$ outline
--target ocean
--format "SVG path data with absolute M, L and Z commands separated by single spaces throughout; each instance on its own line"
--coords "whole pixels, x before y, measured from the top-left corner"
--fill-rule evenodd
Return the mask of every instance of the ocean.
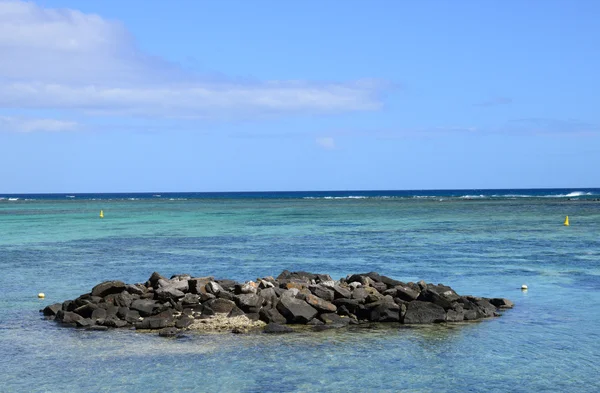
M 463 190 L 201 193 L 50 194 L 0 195 L 0 392 L 350 392 L 600 392 L 600 189 L 519 189 L 515 190 Z M 166 276 L 183 273 L 244 281 L 281 273 L 283 269 L 326 273 L 337 279 L 351 273 L 375 271 L 403 281 L 423 280 L 452 286 L 460 294 L 512 299 L 516 306 L 500 317 L 476 323 L 427 326 L 375 325 L 365 328 L 273 336 L 260 334 L 188 334 L 176 340 L 124 329 L 101 332 L 65 328 L 44 320 L 38 311 L 46 305 L 77 297 L 104 279 L 144 283 L 155 270 Z M 568 214 L 571 226 L 562 225 Z M 45 292 L 45 299 L 37 299 L 38 292 Z

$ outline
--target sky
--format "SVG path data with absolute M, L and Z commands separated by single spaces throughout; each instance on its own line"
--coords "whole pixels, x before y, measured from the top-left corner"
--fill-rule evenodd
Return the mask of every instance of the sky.
M 423 189 L 600 187 L 600 49 L 600 4 L 597 0 L 461 1 L 336 0 L 270 1 L 41 0 L 32 2 L 0 0 L 0 193 L 334 190 L 416 190 Z

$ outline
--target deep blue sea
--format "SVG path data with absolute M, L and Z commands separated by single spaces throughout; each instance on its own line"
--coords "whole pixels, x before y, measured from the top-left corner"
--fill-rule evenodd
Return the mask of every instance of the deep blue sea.
M 600 392 L 600 189 L 518 189 L 514 190 L 446 190 L 223 193 L 35 194 L 0 196 L 0 392 L 348 392 Z M 243 280 L 278 274 L 285 269 L 327 273 L 337 279 L 351 273 L 376 271 L 406 282 L 419 280 L 450 285 L 460 294 L 510 298 L 517 305 L 500 317 L 477 323 L 412 327 L 382 325 L 365 329 L 307 332 L 280 336 L 189 333 L 179 340 L 126 330 L 99 332 L 63 328 L 42 318 L 38 310 L 49 304 L 75 298 L 103 280 L 119 279 L 128 282 L 145 282 L 154 270 L 168 276 L 181 273 Z M 37 299 L 38 291 L 47 294 L 44 300 Z M 571 226 L 562 225 L 568 214 Z

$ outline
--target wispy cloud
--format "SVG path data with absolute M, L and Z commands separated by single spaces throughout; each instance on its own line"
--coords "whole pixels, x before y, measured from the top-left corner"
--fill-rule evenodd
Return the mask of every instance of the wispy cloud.
M 0 132 L 4 131 L 15 132 L 32 132 L 41 131 L 48 132 L 71 131 L 77 130 L 80 126 L 77 122 L 56 119 L 40 118 L 29 118 L 5 116 L 0 116 Z
M 506 97 L 494 97 L 489 99 L 488 99 L 475 104 L 475 106 L 485 107 L 489 107 L 505 105 L 511 104 L 514 101 L 510 98 Z
M 329 83 L 304 80 L 243 80 L 204 77 L 194 74 L 177 65 L 146 54 L 137 47 L 133 36 L 122 23 L 70 9 L 47 9 L 28 1 L 0 1 L 0 108 L 25 110 L 55 109 L 93 116 L 114 116 L 129 115 L 155 117 L 205 118 L 231 118 L 285 114 L 320 114 L 378 110 L 382 105 L 380 94 L 386 87 L 384 82 L 369 79 Z
M 335 141 L 333 137 L 317 137 L 315 141 L 317 145 L 321 148 L 328 150 L 331 150 L 336 148 L 336 146 Z
M 507 124 L 506 129 L 519 132 L 529 132 L 541 134 L 595 134 L 600 132 L 600 125 L 589 123 L 575 119 L 563 119 L 541 118 L 522 118 L 510 120 Z

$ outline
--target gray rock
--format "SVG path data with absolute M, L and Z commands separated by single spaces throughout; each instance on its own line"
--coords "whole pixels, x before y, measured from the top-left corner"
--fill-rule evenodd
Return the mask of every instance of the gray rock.
M 493 299 L 489 299 L 489 302 L 496 307 L 500 308 L 501 309 L 509 309 L 514 307 L 514 303 L 511 301 L 507 299 L 503 298 L 491 298 Z
M 107 315 L 107 311 L 106 310 L 101 308 L 98 308 L 92 312 L 91 317 L 92 320 L 105 319 L 106 319 Z
M 294 331 L 294 330 L 286 326 L 275 323 L 270 323 L 264 328 L 263 332 L 266 333 L 271 334 L 290 333 Z
M 180 318 L 175 321 L 175 327 L 179 329 L 184 329 L 188 327 L 194 322 L 194 318 L 184 315 L 183 314 Z
M 125 315 L 124 320 L 129 323 L 132 324 L 138 323 L 141 317 L 139 312 L 135 310 L 129 310 Z
M 141 295 L 145 293 L 145 291 L 142 286 L 127 284 L 126 283 L 125 289 L 128 293 L 137 295 Z
M 214 295 L 218 295 L 220 292 L 224 290 L 217 282 L 213 281 L 206 283 L 206 291 Z
M 48 316 L 54 316 L 56 315 L 58 311 L 62 309 L 62 304 L 60 303 L 55 303 L 45 307 L 42 312 L 43 312 L 43 315 Z
M 263 299 L 257 295 L 252 293 L 237 295 L 235 298 L 236 303 L 240 309 L 241 309 L 245 312 L 250 313 L 254 313 L 259 311 L 262 306 Z
M 82 320 L 84 318 L 81 316 L 73 312 L 67 311 L 59 310 L 56 315 L 56 319 L 66 324 L 74 324 L 78 321 Z
M 345 298 L 349 299 L 350 297 L 351 299 L 351 291 L 338 285 L 333 286 L 334 295 L 334 299 Z
M 177 328 L 173 327 L 167 327 L 159 330 L 158 335 L 161 337 L 174 337 L 178 336 L 179 332 L 179 331 Z
M 151 276 L 148 281 L 149 281 L 149 284 L 154 288 L 156 288 L 158 285 L 158 281 L 161 280 L 166 280 L 166 278 L 156 272 L 153 272 Z
M 321 284 L 316 284 L 318 285 L 310 285 L 309 288 L 312 294 L 326 301 L 330 302 L 334 300 L 334 291 L 328 288 Z
M 271 287 L 262 289 L 258 292 L 258 296 L 263 299 L 263 304 L 268 303 L 274 304 L 278 301 L 278 297 L 276 292 L 274 288 Z
M 116 294 L 122 292 L 125 288 L 125 284 L 121 281 L 116 280 L 114 281 L 107 281 L 99 284 L 94 287 L 91 292 L 91 295 L 94 296 L 104 297 L 111 294 Z
M 141 321 L 135 324 L 136 329 L 161 329 L 167 327 L 172 321 L 171 319 L 163 317 L 155 316 L 145 318 Z
M 196 305 L 200 303 L 200 298 L 197 294 L 188 293 L 184 295 L 185 296 L 181 299 L 181 303 L 185 306 L 192 306 Z
M 275 308 L 266 309 L 268 308 L 262 308 L 259 313 L 260 319 L 265 322 L 268 323 L 272 323 L 283 324 L 287 323 L 287 322 L 286 318 Z
M 136 300 L 131 303 L 130 309 L 137 310 L 142 317 L 150 316 L 161 311 L 158 311 L 163 308 L 161 304 L 153 300 L 145 299 L 139 299 L 141 300 Z
M 463 310 L 459 310 L 449 309 L 446 313 L 446 321 L 449 322 L 460 322 L 464 320 L 464 312 Z
M 321 312 L 334 312 L 338 309 L 335 305 L 316 296 L 311 294 L 304 296 L 304 300 L 311 306 Z
M 348 326 L 350 323 L 350 318 L 346 317 L 343 317 L 334 313 L 324 313 L 319 316 L 319 319 L 325 324 L 329 325 Z
M 342 307 L 345 307 L 350 313 L 355 314 L 360 305 L 360 303 L 358 300 L 354 299 L 338 298 L 340 299 L 335 299 L 332 303 L 338 307 L 338 309 Z
M 223 313 L 227 314 L 231 312 L 231 310 L 237 305 L 231 300 L 216 298 L 218 299 L 213 299 L 208 301 L 204 304 L 205 308 L 208 307 L 216 313 Z
M 236 317 L 239 316 L 245 315 L 244 311 L 243 311 L 239 308 L 238 307 L 234 307 L 227 316 L 230 318 Z
M 396 289 L 396 293 L 395 297 L 397 297 L 401 299 L 409 302 L 417 299 L 420 293 L 420 292 L 414 290 L 411 288 L 412 287 L 399 285 L 400 286 L 393 287 Z
M 298 323 L 305 324 L 317 315 L 318 311 L 307 303 L 306 301 L 286 296 L 282 296 L 277 305 L 277 309 L 286 319 L 290 323 Z
M 428 324 L 441 322 L 445 322 L 446 314 L 445 309 L 436 304 L 433 303 L 418 301 L 409 302 L 403 323 L 408 324 Z
M 159 287 L 155 292 L 156 297 L 158 300 L 179 299 L 184 297 L 185 293 L 178 289 L 173 286 L 166 286 L 162 287 Z

